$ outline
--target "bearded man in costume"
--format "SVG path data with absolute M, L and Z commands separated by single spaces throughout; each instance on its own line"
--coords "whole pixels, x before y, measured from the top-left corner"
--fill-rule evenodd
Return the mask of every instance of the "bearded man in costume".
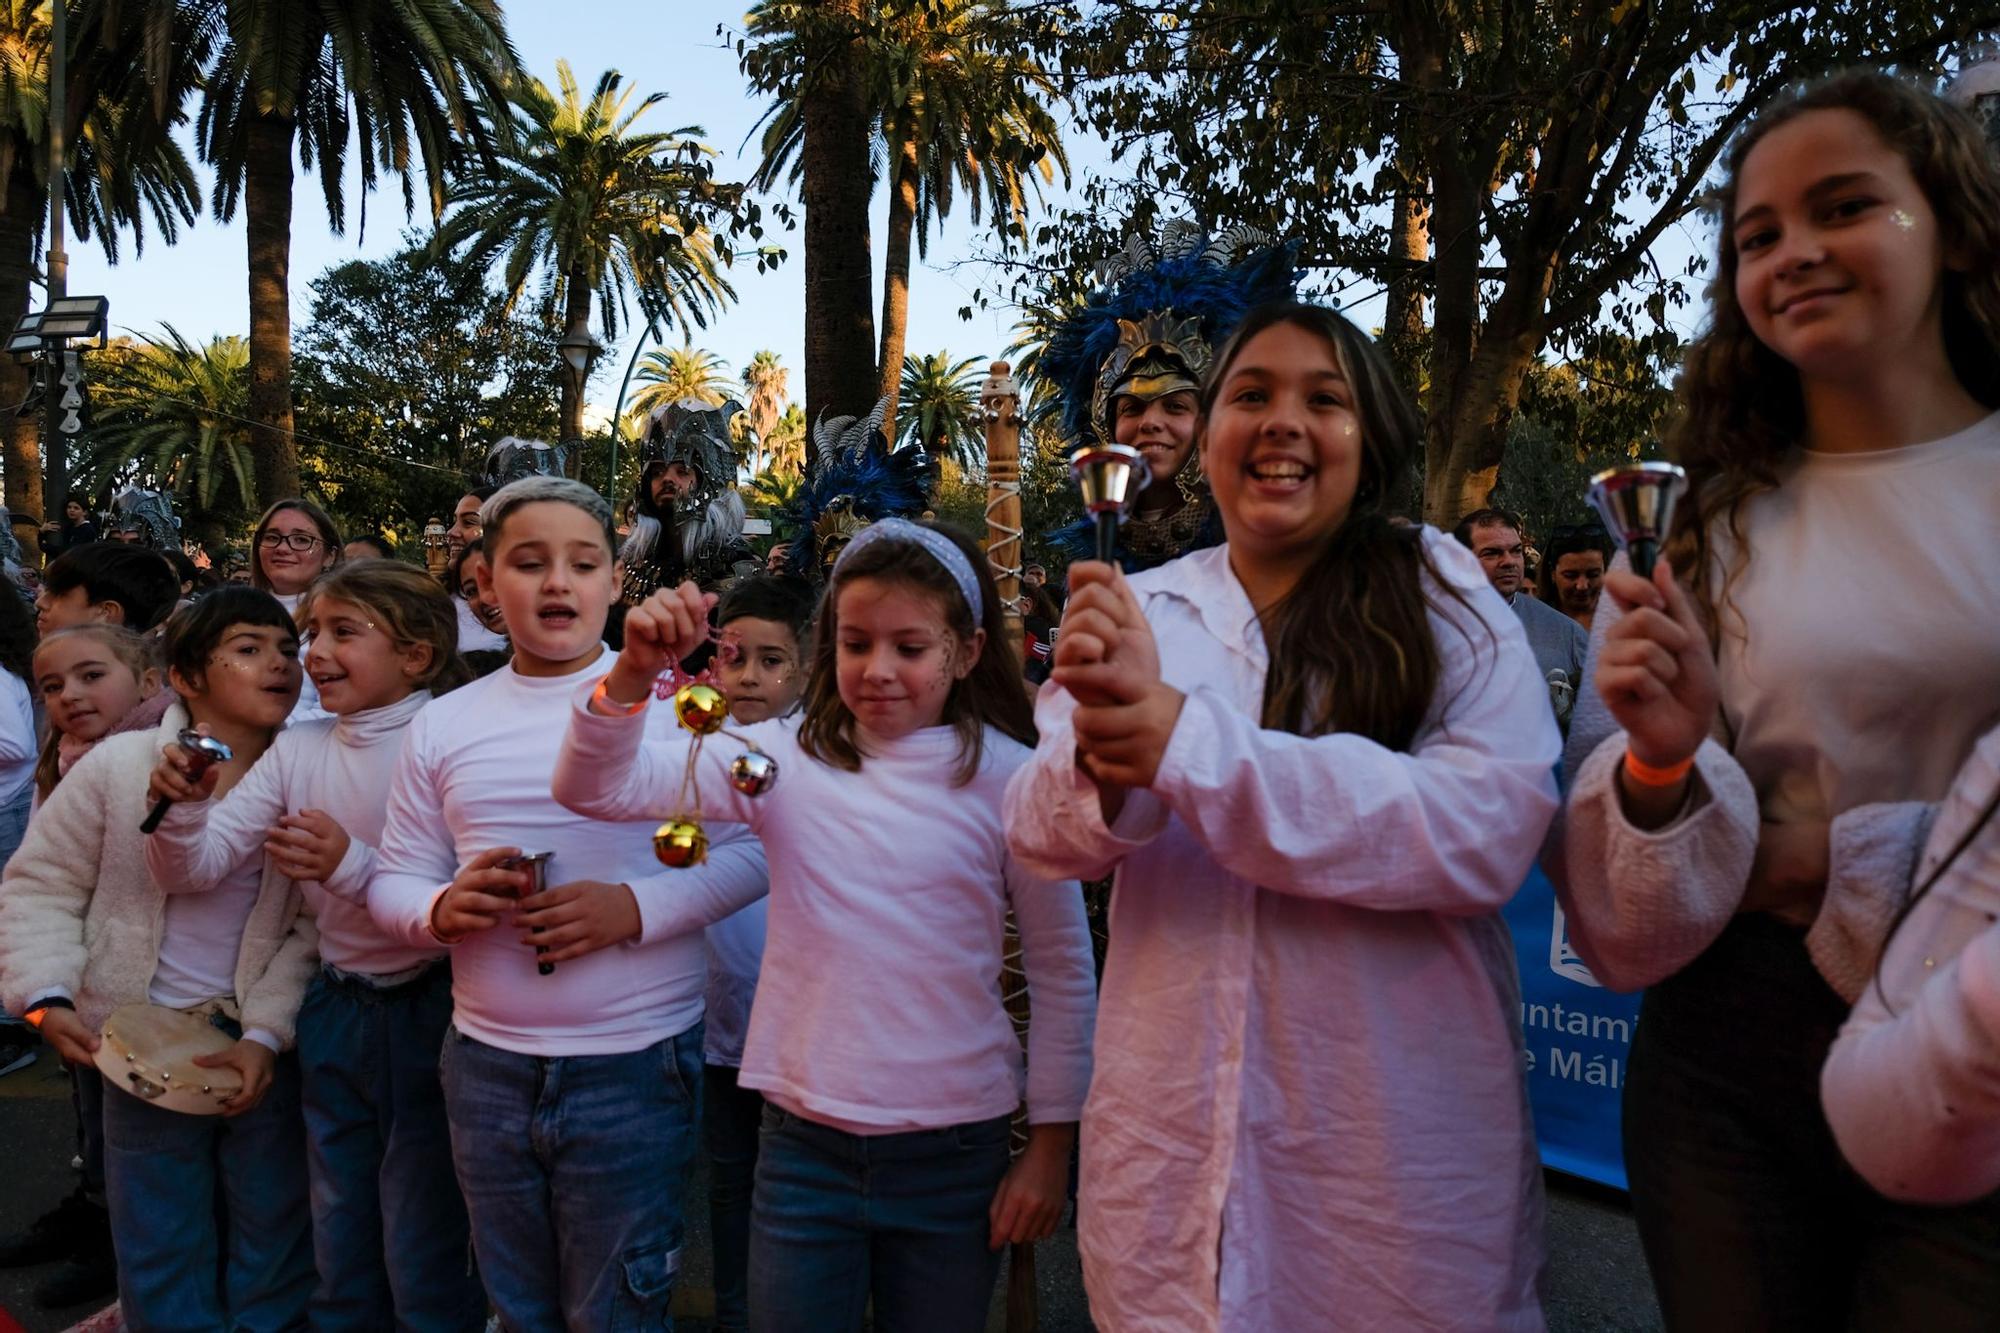
M 1096 267 L 1098 290 L 1057 330 L 1040 358 L 1040 372 L 1061 388 L 1063 433 L 1070 449 L 1110 441 L 1136 447 L 1146 460 L 1151 478 L 1121 526 L 1118 556 L 1126 572 L 1136 572 L 1221 542 L 1223 534 L 1199 466 L 1194 436 L 1201 381 L 1218 346 L 1251 307 L 1295 296 L 1295 251 L 1256 229 L 1236 226 L 1211 241 L 1199 225 L 1184 220 L 1166 223 L 1156 244 L 1135 233 L 1120 252 Z M 1087 520 L 1052 535 L 1053 542 L 1073 559 L 1094 555 L 1094 525 Z
M 746 509 L 736 486 L 738 459 L 729 431 L 730 420 L 744 409 L 732 400 L 715 407 L 694 400 L 685 400 L 656 409 L 647 419 L 641 453 L 642 467 L 634 500 L 632 529 L 619 554 L 624 566 L 623 599 L 635 605 L 656 589 L 691 579 L 706 591 L 716 591 L 762 567 L 742 536 Z

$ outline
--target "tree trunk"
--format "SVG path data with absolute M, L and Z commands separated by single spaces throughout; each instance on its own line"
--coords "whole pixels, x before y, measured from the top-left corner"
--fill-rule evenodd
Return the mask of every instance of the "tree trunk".
M 36 414 L 14 411 L 27 399 L 36 367 L 0 355 L 0 466 L 4 467 L 5 497 L 13 522 L 15 536 L 30 564 L 35 563 L 36 530 L 44 516 L 40 421 Z M 9 332 L 29 308 L 36 222 L 46 200 L 31 168 L 31 146 L 17 141 L 13 165 L 0 206 L 0 331 Z
M 1393 202 L 1383 338 L 1386 351 L 1413 397 L 1420 397 L 1423 391 L 1422 350 L 1426 330 L 1423 283 L 1419 272 L 1430 256 L 1428 225 L 1430 209 L 1424 194 L 1425 182 L 1407 175 Z
M 895 419 L 907 336 L 910 262 L 919 188 L 918 146 L 913 126 L 905 125 L 894 156 L 885 247 L 885 264 L 878 394 L 887 398 L 890 405 L 883 424 L 885 436 L 892 441 L 896 438 Z
M 558 348 L 556 355 L 559 390 L 559 429 L 561 442 L 570 447 L 575 456 L 569 460 L 571 475 L 580 476 L 583 433 L 583 412 L 585 404 L 588 370 L 579 376 Z M 573 270 L 565 279 L 565 304 L 563 326 L 566 331 L 581 329 L 587 332 L 593 292 L 586 278 Z
M 300 494 L 300 473 L 294 427 L 289 307 L 289 249 L 293 183 L 292 153 L 296 122 L 289 118 L 267 115 L 253 118 L 248 126 L 244 199 L 248 241 L 250 381 L 248 403 L 252 459 L 260 506 Z
M 810 470 L 817 454 L 811 432 L 823 415 L 864 415 L 872 408 L 877 379 L 868 206 L 872 194 L 871 117 L 855 69 L 860 57 L 858 36 L 838 39 L 843 49 L 814 54 L 826 73 L 804 95 L 801 163 L 807 321 L 805 330 L 806 466 Z M 825 16 L 849 21 L 858 34 L 864 0 L 818 0 Z

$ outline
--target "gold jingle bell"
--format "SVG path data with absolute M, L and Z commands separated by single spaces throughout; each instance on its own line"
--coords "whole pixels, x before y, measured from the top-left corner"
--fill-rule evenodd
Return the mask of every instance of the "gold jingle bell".
M 735 758 L 729 769 L 729 780 L 734 789 L 747 796 L 756 797 L 770 790 L 778 777 L 778 766 L 770 756 L 759 750 L 753 749 Z
M 656 857 L 665 867 L 678 869 L 696 866 L 705 862 L 708 842 L 705 832 L 699 823 L 686 819 L 675 819 L 662 824 L 656 831 L 653 839 Z
M 696 683 L 681 686 L 675 693 L 675 710 L 681 725 L 699 735 L 710 735 L 721 729 L 728 719 L 728 701 L 722 691 L 711 685 Z

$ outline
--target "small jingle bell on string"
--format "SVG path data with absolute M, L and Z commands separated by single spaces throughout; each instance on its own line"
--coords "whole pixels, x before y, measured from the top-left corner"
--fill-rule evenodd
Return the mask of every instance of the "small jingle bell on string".
M 694 820 L 682 818 L 663 823 L 656 831 L 653 839 L 656 857 L 664 866 L 673 869 L 689 868 L 702 864 L 706 857 L 708 841 L 702 826 Z
M 760 750 L 753 748 L 735 759 L 730 765 L 729 780 L 735 790 L 746 796 L 757 797 L 770 790 L 778 778 L 778 766 L 772 758 Z
M 709 684 L 693 683 L 679 687 L 674 697 L 676 715 L 682 726 L 699 735 L 710 735 L 719 730 L 728 721 L 728 701 L 722 691 Z

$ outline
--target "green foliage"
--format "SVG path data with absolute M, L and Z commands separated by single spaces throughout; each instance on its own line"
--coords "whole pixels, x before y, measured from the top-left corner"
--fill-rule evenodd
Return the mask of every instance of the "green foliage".
M 803 475 L 807 429 L 804 408 L 795 402 L 785 407 L 771 431 L 761 439 L 766 456 L 766 470 L 798 476 Z
M 739 395 L 740 389 L 728 375 L 728 367 L 715 352 L 690 346 L 652 350 L 640 358 L 632 379 L 638 387 L 629 395 L 628 419 L 640 423 L 655 409 L 688 399 L 712 406 Z
M 1067 186 L 1070 172 L 1058 124 L 1048 107 L 1059 94 L 1054 80 L 1025 44 L 1022 18 L 1003 0 L 869 0 L 856 18 L 813 0 L 761 0 L 746 17 L 748 42 L 739 45 L 741 65 L 753 89 L 775 98 L 764 118 L 763 159 L 753 182 L 761 189 L 799 180 L 807 99 L 818 72 L 809 55 L 836 43 L 857 52 L 863 97 L 873 116 L 878 149 L 915 141 L 920 166 L 915 241 L 923 254 L 929 233 L 963 193 L 976 224 L 990 208 L 1001 243 L 1026 238 L 1027 194 L 1053 182 L 1059 169 Z
M 743 368 L 741 378 L 745 393 L 743 418 L 756 442 L 750 467 L 753 475 L 762 471 L 766 465 L 773 435 L 786 409 L 788 372 L 775 351 L 761 350 L 754 353 L 750 363 Z
M 982 471 L 969 469 L 948 456 L 940 461 L 938 481 L 931 510 L 937 520 L 955 528 L 976 542 L 983 544 L 989 536 L 985 511 L 989 496 L 989 487 Z
M 248 420 L 249 348 L 241 337 L 220 337 L 196 346 L 169 324 L 161 338 L 121 345 L 91 359 L 88 366 L 93 422 L 75 462 L 77 489 L 105 496 L 129 484 L 172 494 L 185 532 L 205 541 L 246 526 L 255 514 Z
M 491 443 L 506 435 L 551 439 L 557 428 L 556 390 L 548 351 L 560 334 L 549 324 L 508 308 L 503 296 L 486 285 L 478 272 L 435 261 L 421 244 L 386 259 L 337 265 L 313 281 L 311 315 L 294 340 L 304 467 L 345 527 L 417 532 L 429 517 L 443 515 L 479 474 Z
M 645 323 L 659 328 L 704 326 L 735 294 L 724 273 L 734 257 L 733 232 L 761 233 L 757 206 L 743 199 L 741 186 L 718 183 L 712 175 L 713 150 L 700 142 L 698 125 L 665 131 L 640 131 L 635 124 L 666 95 L 651 93 L 634 105 L 618 71 L 606 71 L 586 98 L 566 62 L 559 62 L 557 92 L 535 79 L 520 78 L 509 85 L 506 107 L 496 123 L 496 152 L 460 176 L 449 194 L 450 213 L 438 230 L 435 250 L 461 256 L 480 270 L 498 266 L 503 291 L 514 301 L 539 274 L 545 311 L 574 309 L 580 295 L 597 300 L 607 336 L 616 338 L 619 321 L 635 303 Z M 759 251 L 759 269 L 777 261 L 779 251 Z
M 431 213 L 442 210 L 448 176 L 485 137 L 480 106 L 500 102 L 516 65 L 498 0 L 181 0 L 201 32 L 221 46 L 207 77 L 196 131 L 203 158 L 217 168 L 213 208 L 224 221 L 233 216 L 246 187 L 254 125 L 273 118 L 293 124 L 301 164 L 317 171 L 334 231 L 345 230 L 345 172 L 351 146 L 364 191 L 373 189 L 384 169 L 400 177 L 406 214 L 415 208 L 413 170 L 420 160 Z
M 903 368 L 896 416 L 899 440 L 917 442 L 936 459 L 954 461 L 962 468 L 976 467 L 984 457 L 984 422 L 978 394 L 984 371 L 976 357 L 954 362 L 947 351 L 907 359 Z

